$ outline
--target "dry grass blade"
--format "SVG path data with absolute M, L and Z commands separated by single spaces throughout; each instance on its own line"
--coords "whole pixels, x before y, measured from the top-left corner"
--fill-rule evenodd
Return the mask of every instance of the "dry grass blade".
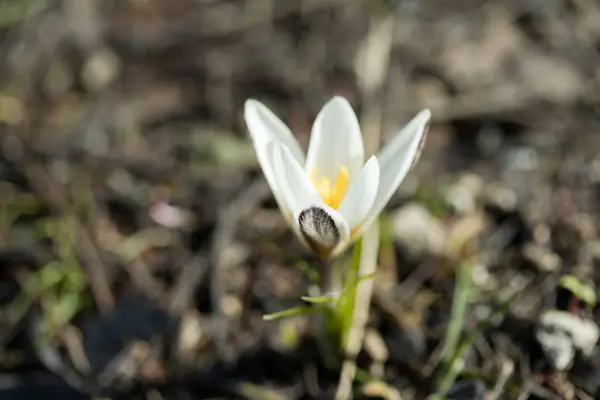
M 500 375 L 492 391 L 489 395 L 488 400 L 496 400 L 501 398 L 503 391 L 504 393 L 505 386 L 514 370 L 514 363 L 509 360 L 503 360 Z

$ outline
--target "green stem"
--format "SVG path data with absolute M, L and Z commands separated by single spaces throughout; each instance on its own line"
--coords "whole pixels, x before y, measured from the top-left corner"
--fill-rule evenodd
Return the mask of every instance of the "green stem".
M 345 349 L 350 331 L 352 326 L 355 306 L 357 289 L 360 278 L 359 278 L 362 247 L 362 238 L 354 245 L 352 256 L 343 294 L 340 296 L 340 300 L 338 306 L 338 314 L 340 315 L 341 325 L 341 346 Z

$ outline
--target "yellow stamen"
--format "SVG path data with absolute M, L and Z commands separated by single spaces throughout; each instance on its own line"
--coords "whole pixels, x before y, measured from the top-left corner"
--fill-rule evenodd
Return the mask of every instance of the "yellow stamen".
M 340 205 L 348 188 L 349 176 L 348 169 L 344 166 L 342 166 L 336 179 L 332 187 L 331 180 L 327 177 L 317 177 L 317 170 L 313 169 L 310 173 L 311 180 L 320 194 L 325 204 L 332 208 L 337 209 Z

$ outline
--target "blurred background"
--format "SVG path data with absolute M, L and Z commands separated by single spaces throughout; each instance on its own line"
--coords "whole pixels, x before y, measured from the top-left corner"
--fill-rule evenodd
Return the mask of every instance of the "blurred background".
M 447 397 L 457 399 L 594 399 L 599 391 L 594 272 L 600 257 L 599 221 L 600 169 L 600 2 L 593 0 L 289 0 L 0 0 L 0 399 L 84 399 L 101 397 L 131 399 L 331 399 L 338 377 L 319 359 L 305 318 L 264 322 L 261 315 L 298 305 L 309 284 L 302 267 L 309 259 L 282 219 L 256 161 L 243 120 L 243 103 L 248 97 L 262 100 L 289 125 L 304 147 L 315 115 L 329 98 L 338 93 L 349 99 L 360 117 L 370 153 L 424 107 L 432 110 L 433 120 L 423 155 L 392 201 L 384 217 L 380 260 L 364 348 L 358 363 L 366 374 L 386 382 L 388 392 L 363 380 L 356 383 L 356 398 L 424 399 L 431 392 L 454 296 L 456 266 L 467 263 L 473 276 L 464 331 L 474 335 L 464 355 L 465 369 Z M 448 247 L 459 236 L 472 244 L 458 252 Z

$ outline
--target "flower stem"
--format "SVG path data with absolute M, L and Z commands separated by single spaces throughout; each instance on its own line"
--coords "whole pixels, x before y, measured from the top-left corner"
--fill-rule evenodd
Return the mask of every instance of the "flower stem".
M 331 297 L 331 301 L 319 313 L 314 315 L 312 319 L 313 330 L 315 335 L 319 338 L 319 342 L 322 347 L 323 354 L 328 358 L 339 354 L 339 334 L 341 326 L 338 317 L 338 297 L 343 288 L 342 284 L 340 263 L 333 260 L 325 260 L 321 259 L 319 262 L 319 297 Z
M 325 296 L 331 295 L 335 295 L 339 294 L 342 289 L 342 280 L 340 264 L 337 262 L 331 260 L 327 261 L 321 261 L 320 276 L 320 295 Z

